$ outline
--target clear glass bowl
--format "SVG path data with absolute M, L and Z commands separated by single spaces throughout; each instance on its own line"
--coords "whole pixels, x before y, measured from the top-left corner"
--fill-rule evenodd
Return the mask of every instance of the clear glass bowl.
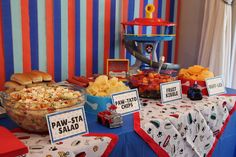
M 31 105 L 33 104 L 27 103 L 23 103 L 12 100 L 9 94 L 5 93 L 1 93 L 2 103 L 7 113 L 12 120 L 20 127 L 26 130 L 27 131 L 39 133 L 46 132 L 48 131 L 46 119 L 46 115 L 50 113 L 66 110 L 78 107 L 83 106 L 85 102 L 85 90 L 79 87 L 70 85 L 66 85 L 65 88 L 67 88 L 71 90 L 78 91 L 82 94 L 81 95 L 80 97 L 67 100 L 60 100 L 60 102 L 66 101 L 64 102 L 69 104 L 67 105 L 69 106 L 57 107 L 51 107 L 35 109 L 26 109 L 20 106 L 26 106 Z M 34 105 L 42 105 L 42 103 L 38 102 L 38 104 L 33 103 L 35 104 Z
M 139 95 L 142 98 L 159 99 L 161 98 L 160 88 L 160 84 L 163 83 L 170 82 L 175 80 L 176 79 L 168 75 L 158 74 L 155 72 L 144 72 L 142 73 L 130 76 L 129 79 L 129 86 L 131 89 L 136 88 L 138 89 Z

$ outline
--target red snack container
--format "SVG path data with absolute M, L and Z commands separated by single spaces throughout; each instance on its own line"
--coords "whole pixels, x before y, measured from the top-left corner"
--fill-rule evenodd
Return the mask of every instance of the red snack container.
M 11 157 L 20 156 L 28 153 L 28 149 L 26 145 L 23 143 L 8 130 L 6 128 L 2 127 L 0 127 L 0 156 L 3 157 Z
M 182 90 L 183 94 L 187 94 L 187 92 L 190 86 L 193 86 L 195 82 L 198 84 L 198 88 L 201 90 L 203 95 L 208 96 L 208 93 L 205 81 L 189 80 L 191 79 L 178 78 L 181 82 L 182 86 Z

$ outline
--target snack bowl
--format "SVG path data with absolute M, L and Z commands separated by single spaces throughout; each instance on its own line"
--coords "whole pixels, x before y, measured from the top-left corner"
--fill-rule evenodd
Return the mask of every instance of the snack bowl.
M 136 88 L 138 89 L 139 95 L 139 96 L 143 98 L 160 99 L 161 97 L 160 88 L 160 84 L 163 83 L 170 82 L 175 80 L 175 78 L 168 75 L 163 74 L 159 74 L 155 72 L 141 72 L 141 73 L 133 75 L 129 77 L 129 86 L 131 89 Z
M 199 89 L 201 90 L 202 94 L 208 96 L 208 91 L 207 91 L 205 79 L 214 77 L 214 73 L 207 68 L 200 65 L 193 65 L 195 66 L 191 66 L 186 69 L 184 68 L 180 69 L 178 76 L 178 78 L 181 82 L 182 86 L 182 90 L 184 94 L 187 94 L 188 89 L 194 85 L 195 84 L 197 84 Z
M 197 84 L 199 89 L 200 89 L 203 95 L 208 96 L 208 92 L 207 90 L 206 83 L 205 81 L 197 80 L 188 79 L 180 77 L 178 77 L 178 80 L 180 80 L 182 85 L 182 90 L 183 94 L 187 94 L 188 89 L 195 84 Z
M 86 96 L 87 100 L 85 104 L 85 111 L 88 113 L 96 115 L 100 112 L 101 112 L 108 109 L 108 107 L 112 104 L 112 100 L 110 96 L 103 97 L 99 96 L 95 96 L 88 94 Z
M 86 89 L 86 98 L 85 111 L 88 113 L 97 115 L 98 113 L 108 109 L 109 105 L 111 105 L 112 101 L 111 96 L 112 94 L 125 91 L 130 89 L 128 86 L 117 78 L 115 77 L 109 78 L 108 76 L 104 75 L 100 75 L 93 81 L 95 82 L 89 82 L 89 86 Z
M 2 103 L 6 111 L 9 116 L 18 126 L 27 131 L 31 132 L 40 133 L 47 132 L 48 130 L 46 118 L 47 114 L 55 112 L 62 111 L 74 108 L 79 107 L 84 105 L 85 100 L 84 89 L 74 86 L 60 87 L 62 86 L 54 86 L 52 87 L 34 87 L 15 92 L 9 94 L 5 93 L 1 93 Z M 31 89 L 36 89 L 38 88 L 43 88 L 45 93 L 41 93 L 41 98 L 36 101 L 35 98 L 30 92 Z M 56 99 L 50 102 L 46 103 L 51 97 Z M 70 93 L 76 94 L 73 97 L 68 97 L 68 92 L 70 96 Z M 59 91 L 64 90 L 64 94 L 60 95 Z M 53 89 L 56 89 L 57 93 L 52 93 Z M 49 93 L 45 91 L 49 90 Z M 50 94 L 46 96 L 43 96 L 47 94 Z M 26 97 L 22 96 L 25 94 Z M 43 101 L 38 101 L 41 99 Z M 32 93 L 35 94 L 34 91 Z

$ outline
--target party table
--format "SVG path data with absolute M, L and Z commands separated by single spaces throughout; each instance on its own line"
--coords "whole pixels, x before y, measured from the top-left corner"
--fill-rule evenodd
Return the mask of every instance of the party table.
M 118 142 L 113 149 L 109 156 L 125 156 L 129 157 L 134 156 L 138 157 L 147 156 L 157 156 L 153 148 L 150 147 L 150 141 L 146 143 L 137 131 L 137 124 L 135 124 L 135 120 L 137 117 L 142 118 L 142 115 L 138 115 L 137 113 L 130 115 L 123 117 L 124 122 L 123 126 L 119 128 L 113 129 L 106 128 L 106 127 L 101 125 L 96 122 L 96 115 L 86 114 L 88 122 L 89 129 L 90 133 L 114 134 L 119 136 Z M 227 121 L 227 124 L 225 128 L 217 142 L 213 142 L 214 146 L 213 153 L 212 151 L 212 156 L 218 157 L 219 156 L 223 156 L 232 157 L 236 156 L 236 126 L 235 128 L 236 120 L 236 115 L 234 112 Z M 9 129 L 13 129 L 18 127 L 7 117 L 0 120 L 0 124 L 8 128 Z M 236 90 L 231 89 L 227 89 L 227 93 L 232 94 L 236 94 Z M 195 156 L 200 155 L 204 155 L 204 151 L 202 153 L 200 147 Z M 186 136 L 186 140 L 189 140 L 189 138 L 193 138 L 189 132 Z M 204 141 L 214 140 L 213 136 Z M 202 117 L 198 114 L 198 112 L 195 112 L 193 115 Z M 225 122 L 226 120 L 228 118 L 222 115 Z M 173 117 L 172 123 L 174 124 L 175 117 Z M 151 124 L 156 124 L 153 121 Z M 141 100 L 144 102 L 147 100 Z M 207 126 L 206 129 L 210 129 Z M 189 149 L 190 152 L 193 149 Z M 191 123 L 193 123 L 192 121 L 191 119 Z M 186 146 L 186 148 L 188 147 L 190 146 Z M 144 116 L 147 117 L 149 116 Z M 211 123 L 213 122 L 208 122 Z M 212 125 L 207 125 L 210 126 Z M 213 129 L 215 128 L 210 128 Z

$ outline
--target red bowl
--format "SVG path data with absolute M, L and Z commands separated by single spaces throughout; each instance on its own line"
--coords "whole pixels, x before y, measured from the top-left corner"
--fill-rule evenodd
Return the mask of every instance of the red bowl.
M 178 78 L 181 82 L 182 86 L 182 90 L 183 94 L 187 94 L 188 89 L 195 84 L 195 81 L 198 85 L 198 87 L 202 92 L 202 94 L 208 96 L 208 90 L 207 92 L 206 82 L 204 81 L 191 80 L 191 79 Z

